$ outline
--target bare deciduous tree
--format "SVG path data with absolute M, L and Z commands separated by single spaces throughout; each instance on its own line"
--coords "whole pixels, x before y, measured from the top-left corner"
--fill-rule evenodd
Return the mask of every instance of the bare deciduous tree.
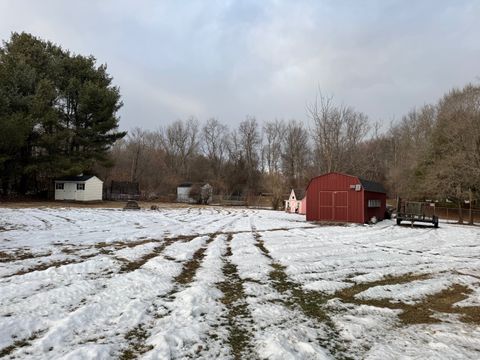
M 128 133 L 127 141 L 130 152 L 131 158 L 131 162 L 130 181 L 134 182 L 138 182 L 139 162 L 140 162 L 146 147 L 146 134 L 143 130 L 136 126 L 132 131 Z
M 199 129 L 198 122 L 195 118 L 191 118 L 186 121 L 178 120 L 166 127 L 160 130 L 161 135 L 160 140 L 167 159 L 167 163 L 171 170 L 181 176 L 181 177 L 188 178 L 190 173 L 191 160 L 198 150 L 198 137 Z
M 252 117 L 247 117 L 247 119 L 241 122 L 237 130 L 233 130 L 230 135 L 227 148 L 229 157 L 227 166 L 226 177 L 229 184 L 229 191 L 236 193 L 242 192 L 246 194 L 257 191 L 261 180 L 259 168 L 259 153 L 261 140 L 256 119 Z
M 426 158 L 424 167 L 425 183 L 430 184 L 436 192 L 456 201 L 459 209 L 459 223 L 463 222 L 462 208 L 465 200 L 471 200 L 473 196 L 480 188 L 480 87 L 468 85 L 461 90 L 454 89 L 446 95 L 438 104 L 437 120 L 433 132 L 430 153 Z M 473 223 L 472 216 L 469 221 Z
M 370 133 L 367 116 L 349 107 L 335 104 L 332 98 L 320 96 L 307 110 L 313 122 L 309 132 L 302 122 L 277 120 L 265 123 L 262 128 L 263 140 L 256 119 L 249 116 L 229 133 L 227 127 L 215 119 L 208 119 L 200 130 L 197 120 L 177 121 L 156 132 L 133 129 L 126 139 L 117 142 L 110 151 L 110 156 L 116 163 L 113 168 L 104 168 L 105 179 L 140 181 L 142 189 L 154 193 L 173 193 L 178 182 L 186 180 L 214 182 L 214 192 L 242 196 L 263 191 L 271 194 L 273 207 L 278 208 L 288 188 L 305 186 L 309 177 L 331 171 L 340 171 L 382 182 L 386 185 L 392 197 L 399 196 L 414 199 L 431 198 L 456 200 L 461 218 L 464 199 L 479 200 L 480 186 L 480 86 L 469 85 L 460 90 L 452 90 L 436 104 L 414 109 L 383 133 L 377 124 Z
M 285 135 L 285 123 L 281 120 L 277 120 L 270 122 L 266 122 L 263 127 L 264 137 L 265 143 L 263 147 L 263 156 L 266 166 L 267 171 L 271 174 L 276 173 L 280 171 L 281 164 L 282 146 L 282 142 Z
M 202 146 L 203 153 L 209 160 L 211 164 L 213 175 L 216 177 L 220 176 L 221 168 L 225 160 L 228 142 L 228 128 L 224 125 L 214 118 L 209 118 L 202 129 Z
M 261 143 L 261 139 L 258 128 L 258 124 L 255 118 L 248 116 L 246 120 L 242 121 L 239 126 L 238 132 L 241 149 L 243 155 L 245 159 L 248 169 L 252 171 L 256 170 L 258 166 L 259 162 L 259 155 L 258 151 Z
M 307 131 L 303 124 L 294 120 L 290 120 L 286 126 L 285 134 L 283 142 L 282 153 L 282 167 L 284 175 L 290 188 L 298 188 L 305 184 L 306 169 L 308 165 L 310 152 L 308 131 Z
M 307 108 L 308 113 L 313 123 L 313 137 L 314 141 L 316 166 L 320 172 L 342 171 L 349 172 L 355 172 L 355 164 L 352 160 L 352 156 L 360 143 L 365 137 L 369 129 L 367 116 L 362 113 L 356 111 L 350 107 L 335 104 L 332 97 L 325 97 L 321 93 L 315 102 Z

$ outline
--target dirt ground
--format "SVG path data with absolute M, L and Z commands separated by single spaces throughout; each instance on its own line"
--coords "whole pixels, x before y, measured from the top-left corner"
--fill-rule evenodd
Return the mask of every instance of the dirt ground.
M 0 208 L 76 208 L 123 208 L 127 201 L 96 201 L 86 202 L 64 201 L 0 201 Z M 150 209 L 153 204 L 161 208 L 174 208 L 197 207 L 196 205 L 176 203 L 166 203 L 151 201 L 152 202 L 140 201 L 138 203 L 141 208 Z M 198 207 L 202 207 L 199 204 Z

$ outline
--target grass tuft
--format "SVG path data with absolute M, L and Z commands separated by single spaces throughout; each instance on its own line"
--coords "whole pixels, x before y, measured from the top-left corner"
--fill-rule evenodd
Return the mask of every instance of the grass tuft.
M 118 358 L 121 360 L 127 360 L 136 359 L 140 355 L 144 353 L 153 349 L 153 345 L 146 345 L 144 341 L 148 338 L 148 334 L 141 323 L 139 325 L 125 334 L 125 339 L 129 342 L 128 348 L 124 349 Z
M 37 332 L 33 332 L 31 336 L 27 338 L 14 341 L 14 343 L 2 349 L 0 349 L 0 358 L 10 355 L 13 352 L 19 348 L 29 346 L 31 345 L 31 342 L 38 338 L 45 331 L 35 331 Z

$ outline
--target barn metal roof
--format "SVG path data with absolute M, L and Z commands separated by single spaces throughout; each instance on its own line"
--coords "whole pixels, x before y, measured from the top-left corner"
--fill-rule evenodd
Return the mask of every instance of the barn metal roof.
M 386 191 L 382 184 L 380 183 L 364 179 L 363 179 L 359 177 L 360 178 L 358 178 L 361 183 L 361 184 L 365 191 L 375 192 L 382 193 L 386 193 Z
M 93 175 L 81 175 L 77 176 L 67 176 L 61 177 L 55 180 L 56 181 L 70 181 L 75 182 L 75 181 L 79 182 L 83 182 L 88 180 L 93 177 L 95 176 Z

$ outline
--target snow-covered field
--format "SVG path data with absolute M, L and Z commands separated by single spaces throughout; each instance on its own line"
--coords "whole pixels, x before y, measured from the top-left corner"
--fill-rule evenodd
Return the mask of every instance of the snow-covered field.
M 0 357 L 11 358 L 72 359 L 133 358 L 156 359 L 243 359 L 257 358 L 280 359 L 397 359 L 401 358 L 438 359 L 480 358 L 480 228 L 442 224 L 440 228 L 397 226 L 388 220 L 376 225 L 321 226 L 305 222 L 302 216 L 263 210 L 215 208 L 211 207 L 130 211 L 106 209 L 0 209 Z

